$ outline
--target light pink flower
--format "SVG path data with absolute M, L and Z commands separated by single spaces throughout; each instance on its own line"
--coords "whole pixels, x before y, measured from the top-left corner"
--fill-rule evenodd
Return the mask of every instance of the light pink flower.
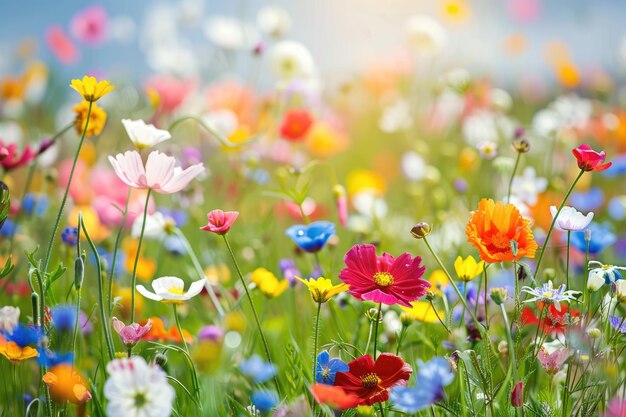
M 547 351 L 543 346 L 537 354 L 537 357 L 545 370 L 550 374 L 554 374 L 559 371 L 562 366 L 569 356 L 570 353 L 568 349 L 565 348 L 556 350 L 550 354 Z
M 122 321 L 113 316 L 112 321 L 114 330 L 119 334 L 122 340 L 125 345 L 134 345 L 147 333 L 151 330 L 152 324 L 150 320 L 143 326 L 137 323 L 133 323 L 129 325 L 125 325 Z
M 70 23 L 70 27 L 72 35 L 81 42 L 93 46 L 100 44 L 106 39 L 108 32 L 108 16 L 106 10 L 100 6 L 91 6 L 80 11 L 75 14 Z
M 57 60 L 58 59 L 63 65 L 70 65 L 75 63 L 79 57 L 79 52 L 74 44 L 67 34 L 66 34 L 61 26 L 56 25 L 47 29 L 45 35 L 45 42 Z
M 626 416 L 626 400 L 618 397 L 614 397 L 609 403 L 607 407 L 606 411 L 603 415 L 603 417 L 622 417 Z
M 193 165 L 183 170 L 179 167 L 176 167 L 176 159 L 158 151 L 151 152 L 144 167 L 140 154 L 136 151 L 128 151 L 123 154 L 117 154 L 115 157 L 109 156 L 109 160 L 113 167 L 117 175 L 124 183 L 133 188 L 142 189 L 151 189 L 159 193 L 168 194 L 175 193 L 185 188 L 192 179 L 204 172 L 205 169 L 202 163 Z
M 208 231 L 221 235 L 223 235 L 227 233 L 237 218 L 240 212 L 235 211 L 231 211 L 225 212 L 221 210 L 217 209 L 208 213 L 208 224 L 200 229 Z
M 196 81 L 189 79 L 183 80 L 167 75 L 155 75 L 149 79 L 145 85 L 146 90 L 156 92 L 159 98 L 159 109 L 164 112 L 169 113 L 175 110 L 183 103 L 186 98 L 196 87 Z

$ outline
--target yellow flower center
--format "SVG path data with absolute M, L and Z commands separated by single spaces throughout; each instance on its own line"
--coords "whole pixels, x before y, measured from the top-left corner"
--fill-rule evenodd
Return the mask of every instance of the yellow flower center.
M 182 295 L 184 294 L 184 290 L 182 288 L 178 287 L 170 287 L 168 290 L 169 293 L 171 294 L 178 295 Z
M 379 286 L 383 287 L 387 287 L 393 284 L 394 280 L 393 275 L 387 272 L 378 272 L 374 274 L 373 278 L 375 283 Z
M 510 240 L 506 235 L 499 233 L 492 237 L 492 243 L 496 248 L 506 250 L 506 249 L 510 250 L 511 245 Z
M 551 298 L 553 293 L 552 291 L 547 291 L 543 293 L 543 297 L 546 298 Z
M 380 378 L 374 373 L 369 373 L 361 377 L 361 382 L 363 387 L 369 389 L 376 387 L 380 381 Z

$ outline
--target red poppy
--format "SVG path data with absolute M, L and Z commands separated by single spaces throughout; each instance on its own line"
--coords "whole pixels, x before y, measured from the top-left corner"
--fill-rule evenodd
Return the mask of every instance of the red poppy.
M 307 110 L 299 109 L 293 109 L 288 111 L 284 114 L 282 122 L 280 126 L 280 133 L 283 138 L 292 141 L 297 141 L 303 139 L 312 125 L 314 120 Z
M 548 311 L 543 316 L 543 322 L 539 325 L 541 330 L 545 325 L 545 332 L 552 334 L 564 334 L 569 323 L 572 318 L 580 317 L 580 311 L 571 309 L 567 303 L 562 303 L 560 311 L 553 304 L 548 307 Z M 531 308 L 525 307 L 522 312 L 521 319 L 522 323 L 526 325 L 539 324 L 539 319 Z M 542 308 L 540 302 L 540 310 Z
M 571 151 L 576 158 L 580 169 L 586 171 L 602 171 L 608 169 L 612 164 L 612 162 L 602 163 L 606 160 L 606 155 L 605 151 L 597 152 L 592 149 L 589 145 L 583 144 Z
M 348 394 L 355 395 L 359 400 L 359 405 L 372 405 L 377 403 L 386 401 L 389 397 L 388 389 L 398 385 L 405 385 L 409 378 L 412 371 L 411 367 L 407 364 L 398 356 L 392 354 L 384 353 L 379 356 L 375 362 L 370 355 L 364 355 L 354 360 L 349 363 L 349 372 L 340 372 L 336 374 L 334 385 L 340 387 Z
M 341 387 L 317 383 L 311 387 L 311 391 L 316 401 L 320 404 L 326 405 L 337 410 L 344 410 L 356 407 L 359 403 L 359 398 L 355 395 L 346 393 Z

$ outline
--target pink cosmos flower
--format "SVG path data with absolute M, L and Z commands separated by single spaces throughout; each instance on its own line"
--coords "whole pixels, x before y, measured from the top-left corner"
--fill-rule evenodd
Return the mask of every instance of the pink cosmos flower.
M 30 146 L 26 146 L 20 154 L 16 144 L 12 144 L 6 145 L 0 140 L 0 151 L 2 156 L 0 162 L 5 171 L 8 171 L 13 169 L 18 168 L 27 164 L 35 157 L 35 151 L 32 150 Z
M 133 188 L 142 189 L 151 189 L 159 193 L 166 194 L 176 193 L 186 187 L 191 180 L 206 171 L 202 163 L 193 165 L 183 170 L 179 167 L 176 167 L 176 159 L 160 152 L 155 150 L 149 154 L 145 167 L 140 154 L 136 151 L 128 151 L 123 154 L 117 154 L 115 157 L 109 156 L 109 160 L 113 167 L 117 175 L 124 183 Z
M 106 10 L 100 6 L 92 6 L 82 10 L 75 14 L 70 23 L 70 29 L 73 36 L 80 41 L 88 45 L 94 46 L 100 44 L 106 39 L 108 32 L 108 16 Z
M 76 47 L 70 38 L 64 31 L 62 27 L 56 25 L 47 29 L 45 36 L 45 42 L 55 57 L 64 65 L 70 65 L 75 63 L 79 57 L 79 53 Z
M 237 218 L 240 212 L 234 211 L 229 211 L 225 212 L 221 210 L 217 209 L 208 213 L 208 224 L 200 229 L 208 231 L 221 235 L 223 235 L 227 233 Z
M 537 354 L 537 357 L 542 365 L 546 372 L 550 374 L 554 374 L 559 371 L 569 356 L 570 353 L 568 349 L 564 348 L 563 349 L 559 349 L 550 354 L 547 351 L 543 346 Z
M 133 323 L 130 325 L 126 325 L 121 321 L 115 317 L 113 317 L 112 320 L 114 330 L 119 334 L 122 340 L 125 345 L 134 345 L 147 333 L 151 330 L 152 324 L 150 320 L 143 326 L 137 323 Z
M 420 256 L 413 258 L 409 253 L 405 253 L 396 258 L 384 252 L 381 257 L 376 255 L 375 246 L 368 244 L 353 246 L 346 254 L 344 258 L 346 266 L 339 274 L 339 278 L 350 286 L 349 293 L 360 300 L 367 300 L 388 305 L 399 304 L 410 308 L 410 303 L 423 296 L 430 287 L 430 283 L 420 278 L 424 273 L 426 267 L 420 264 L 421 260 Z
M 175 110 L 180 106 L 191 91 L 196 87 L 196 83 L 192 80 L 180 80 L 177 78 L 167 75 L 155 75 L 149 79 L 145 85 L 146 90 L 154 92 L 158 95 L 160 110 L 169 113 Z
M 614 397 L 609 403 L 607 407 L 606 411 L 603 415 L 603 417 L 626 417 L 626 400 L 618 397 Z

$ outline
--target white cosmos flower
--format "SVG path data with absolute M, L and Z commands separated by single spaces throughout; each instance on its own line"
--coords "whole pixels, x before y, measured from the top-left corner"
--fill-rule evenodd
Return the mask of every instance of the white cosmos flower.
M 391 133 L 406 130 L 412 127 L 413 123 L 410 106 L 406 100 L 399 100 L 384 109 L 378 123 L 380 130 L 386 133 Z
M 257 13 L 257 25 L 262 32 L 273 37 L 282 37 L 288 32 L 291 27 L 291 18 L 288 12 L 282 8 L 275 6 L 265 6 Z
M 149 291 L 142 285 L 137 285 L 136 287 L 137 291 L 145 297 L 149 299 L 162 302 L 166 304 L 182 304 L 193 297 L 199 294 L 203 289 L 206 282 L 206 278 L 193 282 L 186 293 L 184 290 L 184 281 L 177 277 L 166 276 L 152 280 L 152 286 L 154 293 Z
M 172 408 L 175 396 L 175 389 L 168 383 L 166 374 L 157 364 L 148 364 L 141 356 L 133 356 L 129 358 L 114 359 L 106 365 L 106 369 L 110 376 L 104 384 L 104 396 L 108 399 L 107 412 L 108 416 L 125 417 L 169 417 L 172 412 Z
M 144 238 L 149 239 L 159 239 L 164 237 L 167 233 L 168 227 L 171 227 L 175 224 L 171 218 L 167 218 L 160 212 L 155 212 L 155 213 L 147 215 L 145 225 L 144 234 Z M 143 214 L 136 218 L 132 225 L 131 234 L 132 238 L 139 238 L 141 234 L 141 230 L 143 222 Z
M 271 63 L 274 74 L 281 80 L 287 80 L 295 78 L 300 78 L 305 79 L 314 77 L 316 72 L 315 64 L 312 56 L 308 49 L 301 43 L 294 41 L 280 41 L 272 48 L 271 57 Z
M 147 124 L 142 120 L 138 120 L 122 119 L 122 123 L 131 141 L 138 150 L 149 148 L 171 138 L 171 134 L 166 130 L 159 129 L 151 124 Z
M 228 50 L 251 49 L 253 44 L 258 38 L 258 32 L 248 24 L 232 17 L 220 16 L 216 16 L 208 19 L 204 27 L 204 33 L 207 39 L 220 48 Z
M 541 177 L 537 177 L 534 167 L 526 167 L 523 173 L 523 175 L 514 177 L 511 189 L 512 189 L 512 194 L 516 196 L 520 201 L 533 207 L 537 202 L 538 195 L 546 190 L 548 183 L 546 179 Z
M 565 231 L 581 231 L 588 227 L 594 216 L 594 212 L 589 212 L 586 216 L 574 208 L 569 206 L 564 206 L 560 212 L 556 221 L 555 226 L 558 230 Z M 550 211 L 554 219 L 558 211 L 556 206 L 551 206 Z
M 1 308 L 0 309 L 0 331 L 3 331 L 7 333 L 12 333 L 13 329 L 17 326 L 19 321 L 20 311 L 19 307 L 6 306 Z
M 409 44 L 418 54 L 423 55 L 430 56 L 438 54 L 443 48 L 446 42 L 446 32 L 442 25 L 434 19 L 425 15 L 414 15 L 407 19 L 405 26 L 405 30 L 406 38 Z

